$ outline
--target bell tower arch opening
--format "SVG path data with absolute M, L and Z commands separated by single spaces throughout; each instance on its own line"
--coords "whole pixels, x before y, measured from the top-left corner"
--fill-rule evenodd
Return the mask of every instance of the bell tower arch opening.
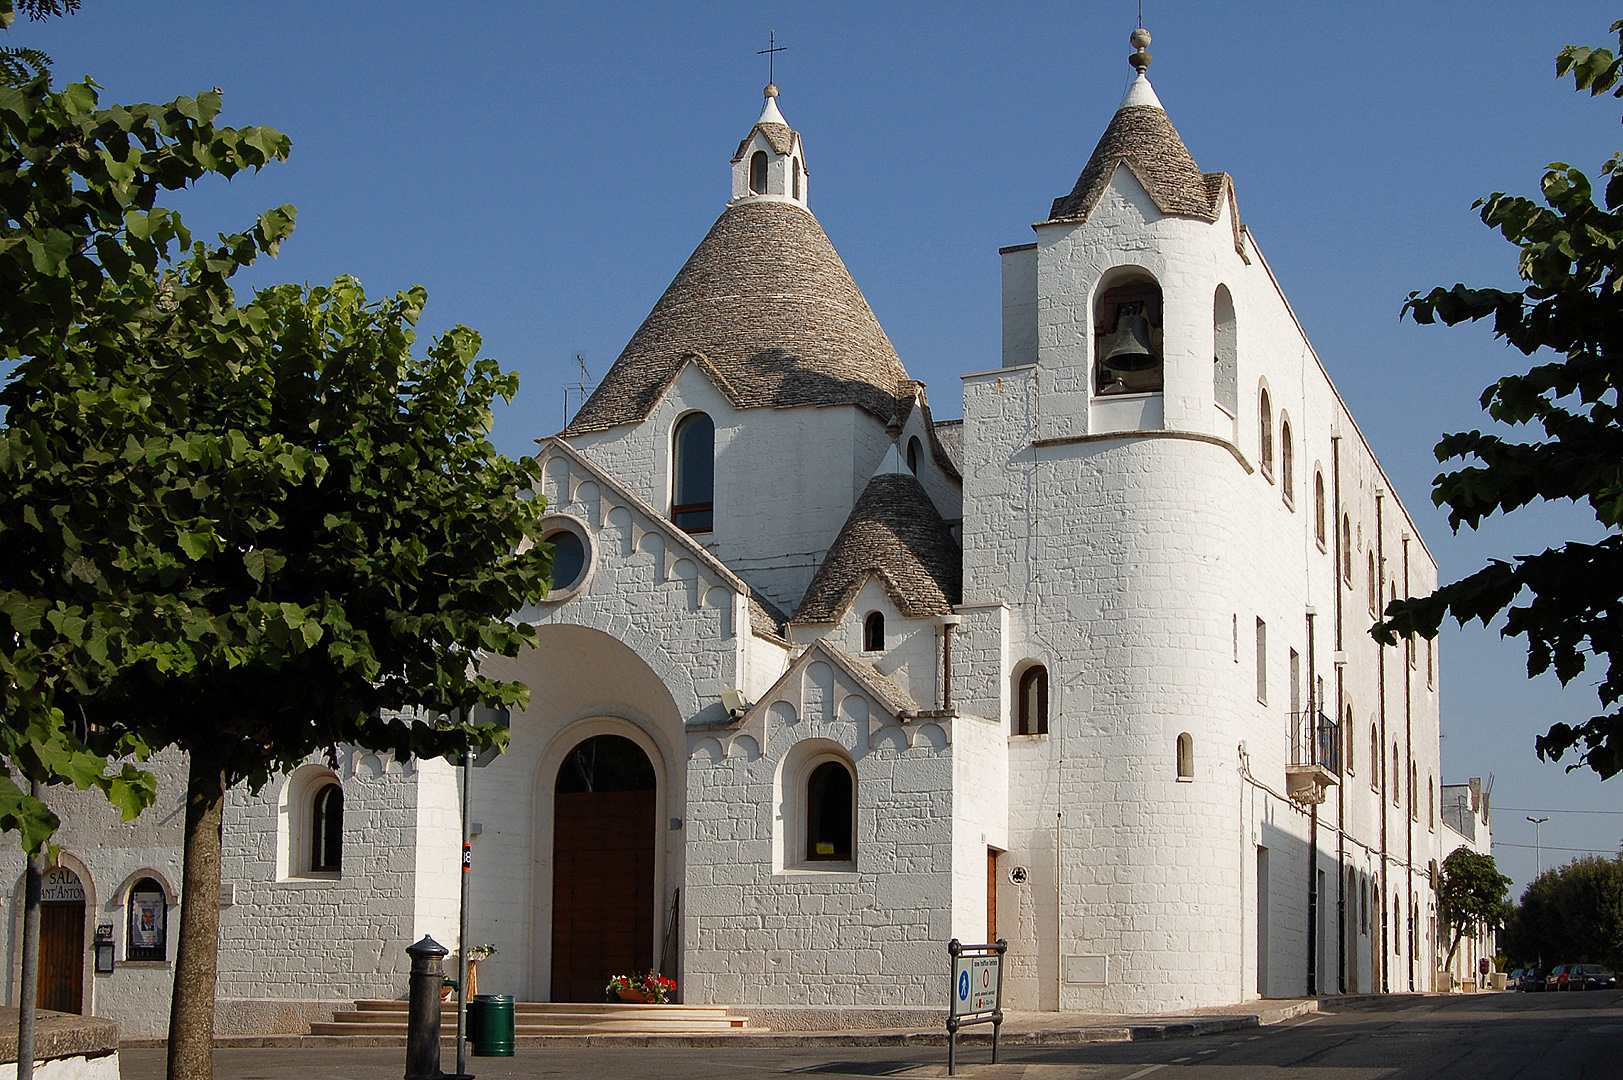
M 1095 393 L 1100 396 L 1160 392 L 1165 388 L 1162 337 L 1162 293 L 1159 284 L 1149 272 L 1140 268 L 1129 268 L 1100 291 L 1094 310 Z

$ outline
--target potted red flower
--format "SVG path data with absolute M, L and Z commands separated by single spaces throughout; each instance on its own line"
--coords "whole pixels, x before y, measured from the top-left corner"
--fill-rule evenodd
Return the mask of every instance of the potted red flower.
M 617 998 L 623 1002 L 645 1004 L 669 1004 L 676 993 L 677 981 L 662 976 L 656 972 L 651 971 L 642 975 L 618 975 L 611 979 L 606 988 L 606 996 L 612 999 Z

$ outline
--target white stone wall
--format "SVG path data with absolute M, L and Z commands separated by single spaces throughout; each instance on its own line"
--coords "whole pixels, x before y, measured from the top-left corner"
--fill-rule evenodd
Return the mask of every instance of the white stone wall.
M 823 556 L 892 443 L 881 420 L 854 406 L 734 410 L 698 367 L 689 364 L 643 423 L 572 437 L 569 442 L 661 514 L 670 510 L 671 435 L 679 418 L 693 410 L 708 413 L 715 425 L 715 524 L 713 532 L 696 537 L 707 549 L 771 598 L 783 611 L 792 613 Z
M 911 619 L 903 617 L 878 579 L 870 575 L 836 624 L 799 624 L 791 627 L 793 639 L 798 645 L 821 639 L 854 656 L 859 656 L 908 692 L 923 710 L 940 708 L 941 628 L 934 619 Z M 864 628 L 868 615 L 877 611 L 884 616 L 885 649 L 873 652 L 864 650 Z

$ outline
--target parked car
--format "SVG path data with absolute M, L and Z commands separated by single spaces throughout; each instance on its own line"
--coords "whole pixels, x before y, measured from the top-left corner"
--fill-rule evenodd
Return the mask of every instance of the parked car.
M 1554 991 L 1565 989 L 1566 975 L 1570 965 L 1558 965 L 1551 969 L 1546 977 L 1545 990 Z
M 1567 990 L 1578 990 L 1615 989 L 1618 985 L 1616 976 L 1604 966 L 1596 964 L 1580 964 L 1570 966 L 1567 977 Z
M 1543 969 L 1535 967 L 1522 968 L 1516 983 L 1517 989 L 1527 992 L 1541 992 L 1546 989 L 1545 982 L 1548 973 Z

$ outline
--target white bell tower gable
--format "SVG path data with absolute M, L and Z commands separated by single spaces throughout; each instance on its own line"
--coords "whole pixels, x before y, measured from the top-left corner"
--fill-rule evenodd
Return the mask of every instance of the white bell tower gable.
M 808 178 L 804 152 L 799 133 L 790 128 L 777 106 L 778 89 L 769 83 L 764 89 L 765 101 L 762 113 L 732 159 L 732 193 L 730 205 L 748 201 L 787 202 L 808 210 Z

